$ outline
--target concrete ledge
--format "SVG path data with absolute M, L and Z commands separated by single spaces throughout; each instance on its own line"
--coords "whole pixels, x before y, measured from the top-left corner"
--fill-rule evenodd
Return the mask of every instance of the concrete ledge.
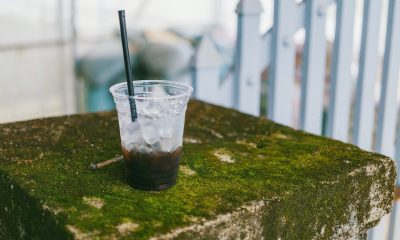
M 132 189 L 126 183 L 122 162 L 94 171 L 89 167 L 90 163 L 106 160 L 121 154 L 117 119 L 115 113 L 101 113 L 59 117 L 0 125 L 0 239 L 223 239 L 347 239 L 363 237 L 368 229 L 376 225 L 381 217 L 391 211 L 395 189 L 396 169 L 394 162 L 385 156 L 360 150 L 355 146 L 293 130 L 264 119 L 253 117 L 231 110 L 194 101 L 189 104 L 186 124 L 184 149 L 177 186 L 162 192 L 145 192 Z

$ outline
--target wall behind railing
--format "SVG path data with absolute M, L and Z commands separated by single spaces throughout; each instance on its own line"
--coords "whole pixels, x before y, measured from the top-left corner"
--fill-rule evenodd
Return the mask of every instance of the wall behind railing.
M 130 33 L 143 29 L 156 28 L 161 29 L 176 26 L 199 28 L 217 21 L 219 14 L 214 0 L 199 0 L 195 1 L 175 0 L 118 0 L 114 1 L 100 0 L 87 0 L 83 1 L 69 0 L 40 0 L 36 1 L 22 0 L 0 0 L 0 123 L 71 113 L 84 109 L 82 96 L 78 95 L 77 86 L 80 87 L 82 82 L 74 75 L 74 61 L 78 58 L 92 52 L 104 50 L 104 45 L 111 42 L 119 44 L 118 34 L 118 18 L 116 14 L 118 9 L 126 9 L 128 18 L 128 29 Z
M 71 44 L 67 41 L 71 37 L 67 30 L 67 22 L 70 16 L 63 5 L 56 1 L 43 1 L 34 3 L 30 1 L 12 1 L 2 0 L 0 4 L 0 85 L 0 122 L 4 122 L 27 119 L 41 116 L 56 115 L 64 113 L 71 109 L 71 93 L 65 90 L 73 78 L 73 62 Z

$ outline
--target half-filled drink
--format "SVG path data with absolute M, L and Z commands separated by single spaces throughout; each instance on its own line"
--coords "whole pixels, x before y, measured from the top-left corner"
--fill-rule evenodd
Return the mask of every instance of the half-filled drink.
M 186 108 L 189 97 L 192 91 L 191 87 L 177 82 L 157 80 L 142 80 L 133 82 L 135 95 L 133 98 L 135 100 L 137 115 L 137 119 L 132 122 L 126 84 L 123 83 L 114 85 L 110 90 L 114 97 L 118 114 L 121 142 L 127 176 L 127 181 L 129 185 L 135 188 L 145 190 L 162 190 L 173 186 L 176 182 L 179 164 L 182 148 L 182 142 Z
M 181 154 L 181 147 L 179 147 L 171 152 L 159 152 L 145 153 L 134 151 L 129 151 L 123 148 L 123 153 L 125 164 L 128 184 L 137 189 L 150 190 L 162 190 L 170 187 L 175 184 L 178 171 L 179 162 Z

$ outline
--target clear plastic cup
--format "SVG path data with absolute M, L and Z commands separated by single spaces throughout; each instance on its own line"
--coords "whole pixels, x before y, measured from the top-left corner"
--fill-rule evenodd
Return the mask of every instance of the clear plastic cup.
M 146 190 L 160 190 L 168 188 L 175 184 L 178 171 L 179 161 L 181 155 L 185 116 L 188 101 L 193 89 L 189 86 L 185 84 L 173 81 L 165 80 L 139 80 L 133 81 L 134 93 L 134 97 L 128 97 L 127 83 L 121 83 L 111 86 L 110 91 L 113 96 L 118 114 L 121 142 L 128 182 L 134 188 Z M 132 122 L 130 109 L 129 98 L 134 100 L 136 107 L 137 119 Z

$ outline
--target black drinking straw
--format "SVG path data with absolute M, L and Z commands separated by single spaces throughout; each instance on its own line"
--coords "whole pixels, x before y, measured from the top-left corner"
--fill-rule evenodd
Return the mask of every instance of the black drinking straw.
M 132 81 L 132 74 L 130 60 L 126 28 L 125 16 L 125 12 L 124 10 L 120 10 L 118 11 L 119 17 L 120 29 L 122 45 L 125 67 L 126 76 L 128 91 L 130 106 L 131 114 L 131 118 L 133 122 L 135 121 L 137 117 L 136 106 L 134 99 L 130 97 L 134 97 L 134 89 Z

